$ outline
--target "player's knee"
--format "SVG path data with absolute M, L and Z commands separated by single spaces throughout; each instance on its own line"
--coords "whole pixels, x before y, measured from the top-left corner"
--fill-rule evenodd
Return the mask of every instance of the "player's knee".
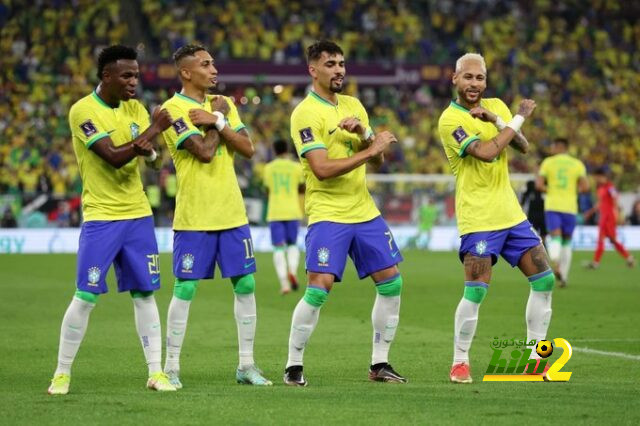
M 248 274 L 243 276 L 233 277 L 231 279 L 234 289 L 234 293 L 239 294 L 249 294 L 254 293 L 255 289 L 255 279 L 253 274 Z
M 80 290 L 77 290 L 74 296 L 79 299 L 89 303 L 95 304 L 97 303 L 99 294 L 92 293 Z
M 130 293 L 131 297 L 135 299 L 149 297 L 153 295 L 153 291 L 147 291 L 131 290 Z
M 318 286 L 314 286 L 312 284 L 308 285 L 303 298 L 307 303 L 315 307 L 321 307 L 325 303 L 328 297 L 329 290 Z
M 464 291 L 463 298 L 479 305 L 485 299 L 488 289 L 488 284 L 483 282 L 477 281 L 466 281 Z
M 532 290 L 535 291 L 542 292 L 551 291 L 555 284 L 555 276 L 552 270 L 548 270 L 541 273 L 528 277 L 529 282 Z
M 389 297 L 395 296 L 399 296 L 401 293 L 403 285 L 403 280 L 401 275 L 398 275 L 389 279 L 376 284 L 376 290 L 379 295 Z
M 174 289 L 173 293 L 176 298 L 186 301 L 190 301 L 194 298 L 198 285 L 198 280 L 183 280 L 176 278 L 174 285 Z

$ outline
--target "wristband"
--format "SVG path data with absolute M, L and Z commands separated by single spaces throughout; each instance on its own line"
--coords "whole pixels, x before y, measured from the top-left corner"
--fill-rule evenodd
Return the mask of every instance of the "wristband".
M 361 135 L 360 137 L 361 141 L 366 141 L 371 137 L 375 136 L 374 135 L 373 131 L 369 128 L 368 127 L 365 131 L 364 135 Z
M 519 131 L 525 120 L 525 119 L 522 115 L 516 114 L 513 118 L 506 126 L 512 129 L 517 133 Z
M 496 121 L 494 124 L 496 128 L 500 131 L 504 129 L 507 125 L 507 123 L 499 116 L 498 115 Z
M 226 124 L 225 118 L 223 114 L 222 113 L 218 111 L 214 111 L 213 113 L 217 118 L 216 122 L 214 124 L 218 132 L 222 131 L 224 128 Z
M 144 157 L 146 162 L 152 162 L 156 160 L 158 156 L 155 150 L 152 150 L 151 154 L 147 156 Z

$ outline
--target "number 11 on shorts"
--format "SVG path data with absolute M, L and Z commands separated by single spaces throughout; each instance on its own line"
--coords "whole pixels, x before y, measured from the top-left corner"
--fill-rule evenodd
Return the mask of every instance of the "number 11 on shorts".
M 243 241 L 245 248 L 245 252 L 246 256 L 245 259 L 249 259 L 254 258 L 254 252 L 252 240 L 250 238 L 248 239 L 243 239 Z

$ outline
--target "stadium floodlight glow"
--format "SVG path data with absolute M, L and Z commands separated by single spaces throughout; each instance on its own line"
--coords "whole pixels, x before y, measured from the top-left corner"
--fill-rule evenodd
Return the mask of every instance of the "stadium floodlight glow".
M 279 84 L 274 86 L 273 91 L 276 94 L 280 94 L 283 90 L 283 86 Z
M 248 102 L 248 98 L 246 96 L 242 96 L 240 100 L 240 102 L 242 105 L 246 105 Z
M 260 104 L 261 100 L 262 99 L 258 96 L 254 96 L 252 99 L 252 103 L 255 105 L 256 105 Z

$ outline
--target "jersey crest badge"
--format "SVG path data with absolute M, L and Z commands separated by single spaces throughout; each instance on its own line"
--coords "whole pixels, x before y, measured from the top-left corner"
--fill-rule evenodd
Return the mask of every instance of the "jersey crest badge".
M 92 120 L 89 119 L 79 125 L 80 128 L 83 132 L 86 137 L 88 137 L 97 133 L 97 129 L 93 123 Z
M 330 258 L 330 252 L 328 248 L 324 247 L 323 247 L 318 250 L 317 254 L 318 260 L 318 266 L 328 266 L 329 256 Z
M 487 248 L 487 244 L 486 240 L 480 240 L 482 241 L 478 241 L 475 245 L 475 249 L 477 254 L 480 255 L 484 254 Z
M 136 138 L 139 136 L 139 126 L 137 123 L 133 122 L 130 125 L 131 136 L 135 139 Z
M 312 131 L 310 127 L 306 128 L 299 130 L 301 141 L 304 145 L 304 143 L 308 143 L 314 141 L 314 137 Z
M 191 254 L 187 253 L 182 256 L 182 272 L 185 273 L 191 273 L 194 265 L 194 256 Z
M 180 134 L 185 132 L 188 128 L 183 118 L 179 118 L 172 123 L 173 128 L 177 135 L 181 135 Z
M 454 130 L 452 134 L 452 135 L 457 142 L 460 143 L 468 137 L 467 133 L 465 131 L 462 127 L 463 126 L 460 126 Z
M 91 286 L 97 286 L 100 279 L 101 273 L 100 268 L 96 267 L 90 267 L 88 270 L 88 275 L 87 273 L 88 281 L 88 285 Z

